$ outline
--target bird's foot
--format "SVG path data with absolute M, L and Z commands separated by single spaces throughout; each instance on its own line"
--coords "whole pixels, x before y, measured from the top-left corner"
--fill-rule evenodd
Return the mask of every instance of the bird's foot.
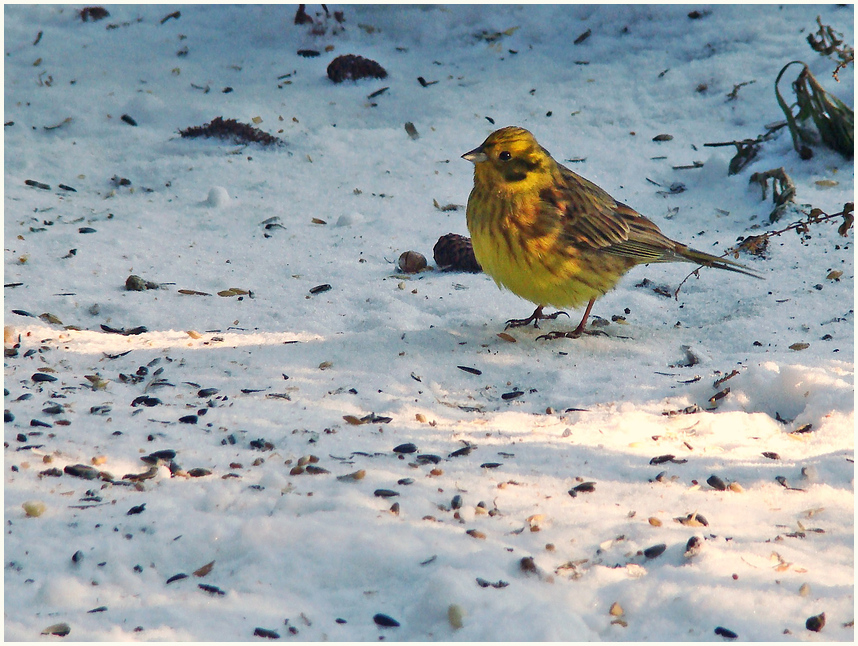
M 575 330 L 563 332 L 561 331 L 553 331 L 536 337 L 536 340 L 553 340 L 563 338 L 577 339 L 583 335 L 594 336 L 609 336 L 607 333 L 601 330 L 584 330 L 577 328 Z
M 524 319 L 512 319 L 507 321 L 506 324 L 505 329 L 528 326 L 530 323 L 534 323 L 534 328 L 539 329 L 539 320 L 554 320 L 560 315 L 565 315 L 568 317 L 567 313 L 563 311 L 558 311 L 551 314 L 546 314 L 542 313 L 543 307 L 539 306 L 530 316 Z

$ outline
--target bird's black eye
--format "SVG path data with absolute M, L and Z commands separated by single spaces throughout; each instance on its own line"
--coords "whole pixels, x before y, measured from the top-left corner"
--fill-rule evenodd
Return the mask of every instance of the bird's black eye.
M 507 151 L 501 151 L 498 156 L 498 159 L 502 161 L 507 161 L 511 159 L 512 155 Z

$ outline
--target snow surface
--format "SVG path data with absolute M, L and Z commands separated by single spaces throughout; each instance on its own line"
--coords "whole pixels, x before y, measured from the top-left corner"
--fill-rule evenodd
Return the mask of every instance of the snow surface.
M 638 284 L 680 286 L 691 265 L 639 266 L 594 307 L 608 336 L 544 342 L 533 329 L 510 330 L 514 343 L 497 336 L 508 318 L 529 315 L 532 305 L 498 289 L 487 275 L 432 271 L 402 276 L 394 262 L 407 249 L 427 255 L 443 233 L 467 234 L 463 209 L 442 211 L 432 205 L 466 204 L 473 167 L 459 157 L 501 125 L 524 125 L 560 160 L 657 222 L 669 236 L 719 255 L 742 237 L 784 227 L 813 206 L 834 214 L 853 198 L 853 163 L 818 145 L 812 160 L 800 162 L 784 129 L 735 177 L 726 173 L 734 148 L 702 145 L 755 137 L 783 117 L 774 99 L 774 77 L 792 59 L 804 60 L 827 89 L 852 102 L 853 67 L 832 80 L 833 62 L 807 47 L 818 14 L 853 43 L 853 6 L 343 6 L 344 25 L 309 7 L 325 35 L 293 24 L 294 6 L 108 6 L 109 18 L 82 23 L 76 6 L 5 6 L 5 322 L 6 332 L 5 406 L 15 419 L 5 424 L 5 638 L 59 640 L 40 631 L 65 621 L 71 640 L 253 640 L 256 627 L 277 632 L 281 640 L 716 640 L 719 626 L 746 640 L 852 640 L 854 636 L 853 359 L 853 232 L 842 238 L 831 223 L 773 238 L 766 258 L 741 256 L 765 281 L 708 269 L 684 283 L 675 301 Z M 39 473 L 93 461 L 116 478 L 147 471 L 141 455 L 172 448 L 181 469 L 209 468 L 212 475 L 190 478 L 159 465 L 154 478 L 133 485 Z M 178 136 L 219 116 L 257 125 L 287 142 L 273 148 Z M 783 166 L 796 184 L 798 206 L 775 225 L 750 174 Z M 334 85 L 324 71 L 333 57 L 350 52 L 377 60 L 389 77 Z M 289 475 L 300 459 L 312 454 L 329 473 Z M 130 274 L 162 284 L 160 289 L 125 291 Z M 542 329 L 571 329 L 581 312 L 572 312 Z M 806 630 L 805 620 L 824 611 L 827 622 L 819 634 Z M 706 482 L 713 474 L 740 490 L 718 491 Z M 24 517 L 28 500 L 46 504 L 42 516 Z M 703 541 L 699 555 L 683 556 L 692 535 Z M 372 619 L 381 612 L 401 626 L 381 629 Z M 405 442 L 419 450 L 400 459 L 391 449 Z M 102 327 L 149 330 L 125 337 Z M 709 526 L 678 523 L 697 512 Z M 391 421 L 349 424 L 371 413 Z M 437 465 L 415 462 L 424 453 L 442 457 Z M 648 559 L 641 551 L 661 544 L 665 553 Z M 373 496 L 378 488 L 399 492 L 393 499 Z M 468 444 L 476 446 L 467 456 L 447 457 Z M 33 382 L 40 369 L 58 381 Z M 685 192 L 659 194 L 679 181 Z M 664 415 L 697 405 L 700 413 Z M 336 478 L 362 469 L 360 481 Z M 595 490 L 566 493 L 587 481 Z M 132 404 L 147 395 L 161 405 Z M 251 294 L 218 296 L 233 287 Z M 192 573 L 214 560 L 205 577 Z

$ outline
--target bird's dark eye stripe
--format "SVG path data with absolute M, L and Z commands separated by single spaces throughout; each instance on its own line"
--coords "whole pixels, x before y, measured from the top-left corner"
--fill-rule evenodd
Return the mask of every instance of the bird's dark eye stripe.
M 498 159 L 502 161 L 506 161 L 510 160 L 512 156 L 511 155 L 508 151 L 501 151 L 498 156 Z

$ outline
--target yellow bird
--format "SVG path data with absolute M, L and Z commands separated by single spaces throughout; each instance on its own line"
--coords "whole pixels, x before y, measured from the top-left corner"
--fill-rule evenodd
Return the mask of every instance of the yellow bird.
M 602 189 L 554 160 L 528 130 L 511 126 L 495 131 L 479 147 L 461 156 L 475 164 L 474 183 L 467 205 L 467 223 L 477 261 L 498 285 L 538 305 L 530 318 L 509 320 L 507 327 L 523 326 L 532 322 L 536 328 L 540 320 L 553 319 L 563 312 L 543 314 L 544 306 L 576 307 L 587 303 L 585 314 L 576 329 L 570 332 L 553 332 L 538 338 L 576 338 L 586 331 L 586 323 L 595 300 L 611 290 L 623 275 L 635 265 L 656 262 L 689 262 L 759 277 L 743 265 L 696 250 L 666 237 L 655 224 L 628 206 L 617 201 Z

